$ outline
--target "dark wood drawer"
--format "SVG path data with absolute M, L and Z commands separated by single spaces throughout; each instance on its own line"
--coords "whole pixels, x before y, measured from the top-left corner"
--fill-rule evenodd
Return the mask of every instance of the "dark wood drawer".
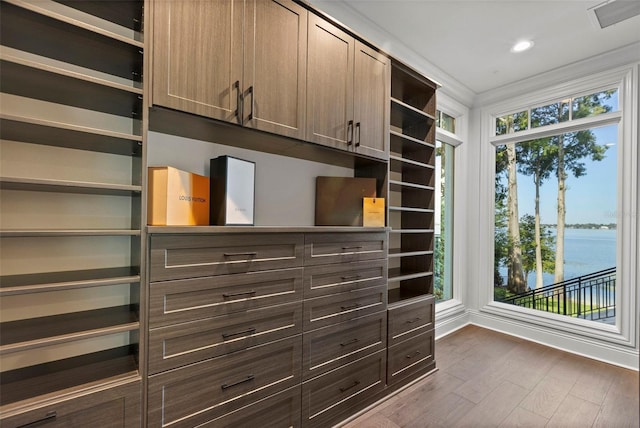
M 148 377 L 148 426 L 192 427 L 209 421 L 300 383 L 300 375 L 301 337 L 297 336 L 216 358 Z
M 304 256 L 305 262 L 305 266 L 339 263 L 348 263 L 350 262 L 386 258 L 387 256 L 387 243 L 386 232 L 364 232 L 360 233 L 317 233 L 305 235 L 305 251 Z
M 264 399 L 204 424 L 198 426 L 198 428 L 255 428 L 258 426 L 261 428 L 298 428 L 301 424 L 301 386 L 297 386 Z
M 139 379 L 125 384 L 93 393 L 85 394 L 75 398 L 57 399 L 49 400 L 47 405 L 35 408 L 22 412 L 13 412 L 5 410 L 0 421 L 0 425 L 4 428 L 26 427 L 67 428 L 83 428 L 90 427 L 113 428 L 139 428 L 141 423 L 141 383 Z
M 431 331 L 420 334 L 398 344 L 388 348 L 387 384 L 393 384 L 399 380 L 423 369 L 434 361 L 434 330 L 429 330 Z
M 313 331 L 304 334 L 303 377 L 308 379 L 374 352 L 386 348 L 386 311 L 374 314 Z
M 305 331 L 327 326 L 386 310 L 387 304 L 387 290 L 385 286 L 379 286 L 374 288 L 359 290 L 310 299 L 304 301 L 304 314 L 303 327 Z
M 228 275 L 150 283 L 150 309 L 149 324 L 151 328 L 189 321 L 290 302 L 301 301 L 302 297 L 303 272 L 302 268 L 295 268 L 246 274 Z
M 251 272 L 264 270 L 300 267 L 303 263 L 303 234 L 283 234 L 223 234 L 201 235 L 152 235 L 150 255 L 150 281 L 156 281 Z
M 434 325 L 434 311 L 435 299 L 433 295 L 421 300 L 409 302 L 405 304 L 395 305 L 389 309 L 388 345 L 392 346 L 414 335 L 433 329 Z
M 149 373 L 155 373 L 262 344 L 297 334 L 302 333 L 302 304 L 298 302 L 288 304 L 251 310 L 213 318 L 209 318 L 150 330 L 149 335 Z
M 304 269 L 304 299 L 357 290 L 374 288 L 387 285 L 387 259 L 351 263 L 309 267 Z
M 386 351 L 383 350 L 306 382 L 302 386 L 302 414 L 303 426 L 310 427 L 328 427 L 361 409 L 373 399 L 375 395 L 384 389 L 385 385 Z

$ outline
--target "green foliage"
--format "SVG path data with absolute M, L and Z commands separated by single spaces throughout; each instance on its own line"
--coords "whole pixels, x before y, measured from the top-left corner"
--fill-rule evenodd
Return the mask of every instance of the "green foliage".
M 531 272 L 536 269 L 536 263 L 535 222 L 535 217 L 529 214 L 521 216 L 520 223 L 520 232 L 523 268 L 525 272 L 525 278 Z M 544 272 L 553 273 L 555 257 L 553 248 L 555 247 L 554 237 L 546 227 L 541 226 L 540 233 L 541 244 L 542 266 Z

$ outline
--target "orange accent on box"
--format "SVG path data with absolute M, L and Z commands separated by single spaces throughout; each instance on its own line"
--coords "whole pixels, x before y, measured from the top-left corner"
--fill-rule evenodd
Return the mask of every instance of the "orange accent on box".
M 147 224 L 152 225 L 170 226 L 189 225 L 209 225 L 209 193 L 210 181 L 208 177 L 182 171 L 172 167 L 148 167 L 148 203 Z

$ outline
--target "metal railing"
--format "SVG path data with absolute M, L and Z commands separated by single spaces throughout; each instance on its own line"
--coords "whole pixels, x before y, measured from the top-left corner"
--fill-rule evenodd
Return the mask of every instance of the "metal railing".
M 615 317 L 615 301 L 616 267 L 574 278 L 537 289 L 533 289 L 517 295 L 505 298 L 499 301 L 520 306 L 570 316 L 593 320 L 605 320 Z

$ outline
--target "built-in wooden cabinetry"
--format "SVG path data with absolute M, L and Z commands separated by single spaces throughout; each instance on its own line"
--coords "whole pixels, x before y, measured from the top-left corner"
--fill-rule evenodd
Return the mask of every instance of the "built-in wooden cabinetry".
M 344 150 L 348 150 L 384 159 L 388 156 L 388 101 L 390 60 L 382 54 L 369 47 L 340 28 L 319 16 L 310 13 L 309 18 L 309 58 L 307 140 Z
M 1 116 L 0 130 L 2 159 L 0 218 L 1 267 L 0 290 L 2 314 L 0 340 L 0 425 L 8 427 L 48 422 L 51 426 L 140 426 L 141 417 L 141 379 L 138 368 L 141 321 L 141 233 L 143 142 L 143 2 L 125 1 L 107 5 L 101 2 L 7 0 L 0 4 Z
M 153 104 L 243 125 L 256 129 L 302 139 L 305 134 L 307 25 L 307 10 L 290 0 L 225 0 L 199 1 L 162 1 L 154 3 L 154 59 Z

